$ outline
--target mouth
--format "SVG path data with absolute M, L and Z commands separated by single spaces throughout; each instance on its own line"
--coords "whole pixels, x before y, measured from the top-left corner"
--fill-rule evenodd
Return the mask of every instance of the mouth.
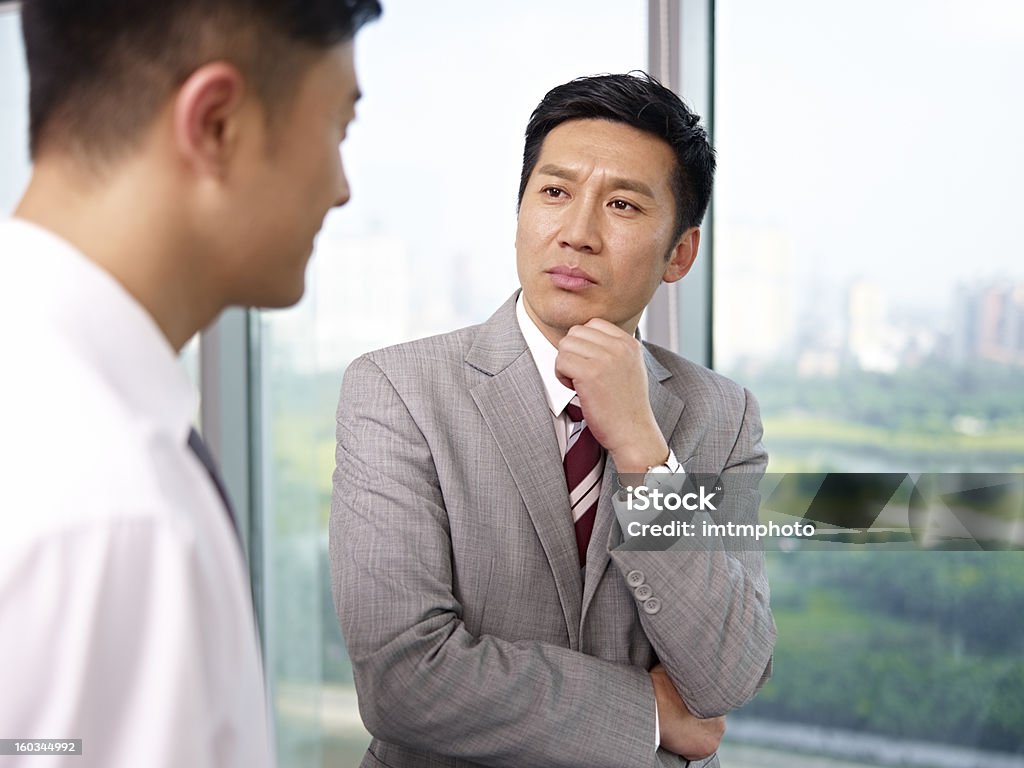
M 545 271 L 549 276 L 552 283 L 557 287 L 565 290 L 576 291 L 582 290 L 592 285 L 596 285 L 596 280 L 583 270 L 576 267 L 562 266 L 556 266 Z

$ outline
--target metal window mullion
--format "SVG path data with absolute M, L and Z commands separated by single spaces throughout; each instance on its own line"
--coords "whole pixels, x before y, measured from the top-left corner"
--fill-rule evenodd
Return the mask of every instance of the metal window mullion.
M 714 137 L 713 68 L 714 0 L 649 0 L 649 71 L 665 85 L 680 95 L 703 118 L 713 144 Z M 649 306 L 646 315 L 646 338 L 694 361 L 710 367 L 712 363 L 713 255 L 713 216 L 710 207 L 704 221 L 698 258 L 687 276 L 677 283 L 662 285 Z
M 236 521 L 248 564 L 257 619 L 262 637 L 264 608 L 262 583 L 263 563 L 258 478 L 259 447 L 254 437 L 258 432 L 257 409 L 259 405 L 258 338 L 254 342 L 253 329 L 259 320 L 248 310 L 233 307 L 222 313 L 216 322 L 201 333 L 199 353 L 200 389 L 201 399 L 200 418 L 203 437 L 217 461 L 235 511 Z

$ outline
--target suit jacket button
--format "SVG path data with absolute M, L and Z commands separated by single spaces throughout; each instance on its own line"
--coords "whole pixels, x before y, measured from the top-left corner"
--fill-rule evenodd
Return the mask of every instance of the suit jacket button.
M 659 599 L 655 597 L 652 597 L 643 603 L 643 609 L 648 615 L 653 615 L 659 612 L 661 608 L 661 603 Z
M 633 570 L 627 573 L 626 580 L 630 587 L 635 588 L 644 584 L 645 580 L 644 574 L 638 570 Z
M 634 589 L 634 595 L 638 601 L 643 602 L 647 600 L 653 596 L 653 590 L 648 584 L 644 584 Z

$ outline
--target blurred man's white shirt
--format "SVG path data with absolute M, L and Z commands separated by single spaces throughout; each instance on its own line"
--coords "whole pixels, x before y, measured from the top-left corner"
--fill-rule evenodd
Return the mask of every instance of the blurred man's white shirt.
M 0 739 L 82 739 L 82 757 L 44 757 L 47 766 L 189 766 L 263 766 L 272 764 L 263 681 L 247 575 L 241 548 L 213 483 L 186 443 L 198 400 L 173 351 L 147 312 L 113 279 L 64 242 L 40 229 L 20 221 L 1 221 L 0 232 L 0 570 Z M 36 765 L 42 757 L 0 757 L 0 765 Z

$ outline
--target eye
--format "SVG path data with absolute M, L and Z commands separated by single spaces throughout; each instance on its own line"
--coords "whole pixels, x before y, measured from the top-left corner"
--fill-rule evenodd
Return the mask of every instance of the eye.
M 634 205 L 622 199 L 617 199 L 610 202 L 611 207 L 619 211 L 638 211 L 639 209 Z
M 560 199 L 566 196 L 565 190 L 555 187 L 545 187 L 540 191 L 546 196 L 552 199 Z

